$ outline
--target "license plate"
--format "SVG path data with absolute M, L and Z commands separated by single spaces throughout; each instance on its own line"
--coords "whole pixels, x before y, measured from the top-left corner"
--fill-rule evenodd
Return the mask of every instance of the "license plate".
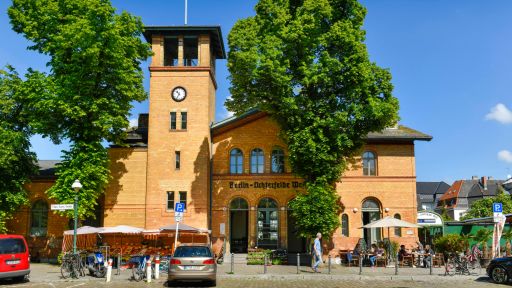
M 20 260 L 7 260 L 6 263 L 7 265 L 11 265 L 20 264 Z
M 186 265 L 188 266 L 183 266 L 183 270 L 201 270 L 202 266 L 196 266 Z

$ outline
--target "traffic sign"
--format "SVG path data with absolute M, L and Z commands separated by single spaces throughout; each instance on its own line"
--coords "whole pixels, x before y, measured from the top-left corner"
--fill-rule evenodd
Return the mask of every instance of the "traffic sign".
M 175 220 L 176 222 L 180 222 L 182 220 L 183 216 L 183 212 L 175 212 Z
M 68 210 L 73 210 L 74 208 L 74 204 L 51 204 L 51 210 L 57 210 L 61 211 Z
M 179 202 L 177 204 L 176 202 L 175 208 L 175 212 L 184 212 L 185 208 L 185 203 Z
M 493 203 L 493 212 L 496 213 L 502 213 L 503 211 L 503 204 L 501 203 Z

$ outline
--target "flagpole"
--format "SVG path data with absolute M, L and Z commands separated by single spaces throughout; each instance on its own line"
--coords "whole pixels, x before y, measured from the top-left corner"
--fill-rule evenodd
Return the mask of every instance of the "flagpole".
M 188 19 L 187 20 L 188 16 L 188 0 L 185 0 L 185 25 L 187 25 Z

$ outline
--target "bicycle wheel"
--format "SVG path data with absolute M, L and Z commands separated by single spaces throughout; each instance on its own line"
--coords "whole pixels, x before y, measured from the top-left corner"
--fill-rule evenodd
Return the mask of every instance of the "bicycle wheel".
M 72 277 L 76 277 L 77 274 L 75 270 L 74 269 L 74 265 L 68 260 L 65 261 L 64 260 L 61 266 L 61 274 L 64 279 L 66 279 Z
M 445 266 L 445 276 L 447 275 L 451 276 L 455 275 L 456 270 L 455 267 L 453 259 L 451 259 L 449 258 L 446 263 Z
M 144 278 L 144 273 L 141 268 L 142 267 L 134 267 L 136 266 L 132 267 L 132 277 L 135 281 L 139 282 L 140 281 Z

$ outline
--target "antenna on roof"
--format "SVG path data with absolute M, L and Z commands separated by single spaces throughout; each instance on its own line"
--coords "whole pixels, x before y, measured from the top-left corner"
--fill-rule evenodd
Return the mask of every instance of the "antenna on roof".
M 185 0 L 185 11 L 184 24 L 187 25 L 188 19 L 187 20 L 188 16 L 188 0 Z

